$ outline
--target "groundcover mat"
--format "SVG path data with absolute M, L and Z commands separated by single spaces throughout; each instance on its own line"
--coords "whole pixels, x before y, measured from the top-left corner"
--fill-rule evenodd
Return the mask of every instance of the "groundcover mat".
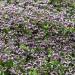
M 0 75 L 75 75 L 75 1 L 73 0 L 0 0 Z

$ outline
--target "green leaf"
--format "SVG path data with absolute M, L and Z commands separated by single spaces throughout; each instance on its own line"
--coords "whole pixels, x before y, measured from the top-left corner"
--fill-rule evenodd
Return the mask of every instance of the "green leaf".
M 3 29 L 4 34 L 5 33 L 8 33 L 10 30 L 10 28 L 7 28 L 7 27 Z
M 29 47 L 24 44 L 20 44 L 20 48 L 25 50 L 29 50 Z
M 4 62 L 0 59 L 0 65 L 3 66 L 4 66 Z
M 37 69 L 32 69 L 31 71 L 30 69 L 29 75 L 38 75 Z
M 59 61 L 56 60 L 49 62 L 54 65 L 58 65 L 59 63 Z
M 9 15 L 8 14 L 4 14 L 3 17 L 4 19 L 8 20 L 9 19 Z
M 57 68 L 60 63 L 58 62 L 60 61 L 54 60 L 52 61 L 48 63 L 47 62 L 47 66 L 49 69 L 53 69 Z
M 53 53 L 54 52 L 50 49 L 52 48 L 48 48 L 48 57 L 51 57 Z
M 9 68 L 13 67 L 13 60 L 9 60 L 5 62 L 4 65 L 4 66 Z
M 45 26 L 44 24 L 44 29 L 48 29 L 49 27 L 49 25 L 47 23 Z
M 7 0 L 7 4 L 8 2 L 10 4 L 12 0 Z
M 34 0 L 36 2 L 39 0 Z
M 59 64 L 58 70 L 59 68 L 59 73 L 60 75 L 64 75 L 65 71 L 64 73 L 64 66 L 61 64 Z
M 0 70 L 0 75 L 4 75 L 5 74 L 1 71 Z
M 75 28 L 73 27 L 65 27 L 64 30 L 64 35 L 74 32 L 75 32 Z

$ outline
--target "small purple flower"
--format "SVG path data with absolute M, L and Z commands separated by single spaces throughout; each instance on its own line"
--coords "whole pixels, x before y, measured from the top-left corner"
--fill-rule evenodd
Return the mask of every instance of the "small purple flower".
M 8 55 L 6 54 L 2 54 L 1 58 L 5 63 L 8 59 Z
M 19 9 L 13 4 L 10 5 L 7 5 L 9 6 L 3 8 L 9 13 L 17 13 L 15 12 Z
M 57 60 L 61 57 L 57 54 L 59 53 L 54 53 L 52 57 L 54 60 Z
M 23 43 L 27 42 L 27 37 L 23 36 L 21 37 L 19 37 L 20 43 Z
M 0 49 L 1 49 L 4 47 L 4 43 L 1 39 L 0 41 Z

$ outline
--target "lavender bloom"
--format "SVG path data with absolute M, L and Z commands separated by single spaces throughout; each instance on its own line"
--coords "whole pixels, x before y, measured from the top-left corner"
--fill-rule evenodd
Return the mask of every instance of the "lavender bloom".
M 16 23 L 19 24 L 23 24 L 24 22 L 24 18 L 23 17 L 19 17 L 19 15 L 16 19 Z
M 57 54 L 59 53 L 54 53 L 52 57 L 54 60 L 57 60 L 61 57 Z
M 4 47 L 4 43 L 1 39 L 0 41 L 0 49 L 1 49 Z
M 24 37 L 19 37 L 20 43 L 27 43 L 27 37 L 23 36 Z
M 2 54 L 1 57 L 1 58 L 5 63 L 8 59 L 8 55 L 6 54 Z
M 9 5 L 6 7 L 3 8 L 9 13 L 16 13 L 16 12 L 18 9 L 14 4 L 12 5 L 13 4 Z

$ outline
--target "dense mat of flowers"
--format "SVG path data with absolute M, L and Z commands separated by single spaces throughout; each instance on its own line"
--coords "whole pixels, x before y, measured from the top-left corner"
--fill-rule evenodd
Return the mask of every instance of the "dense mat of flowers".
M 0 75 L 74 75 L 75 73 L 75 5 L 73 4 L 61 2 L 61 6 L 59 3 L 59 5 L 47 2 L 49 1 L 47 0 L 43 0 L 35 2 L 34 0 L 23 0 L 25 1 L 17 2 L 13 1 L 12 3 L 8 3 L 3 1 L 1 1 L 0 8 Z M 67 5 L 68 4 L 70 5 Z

